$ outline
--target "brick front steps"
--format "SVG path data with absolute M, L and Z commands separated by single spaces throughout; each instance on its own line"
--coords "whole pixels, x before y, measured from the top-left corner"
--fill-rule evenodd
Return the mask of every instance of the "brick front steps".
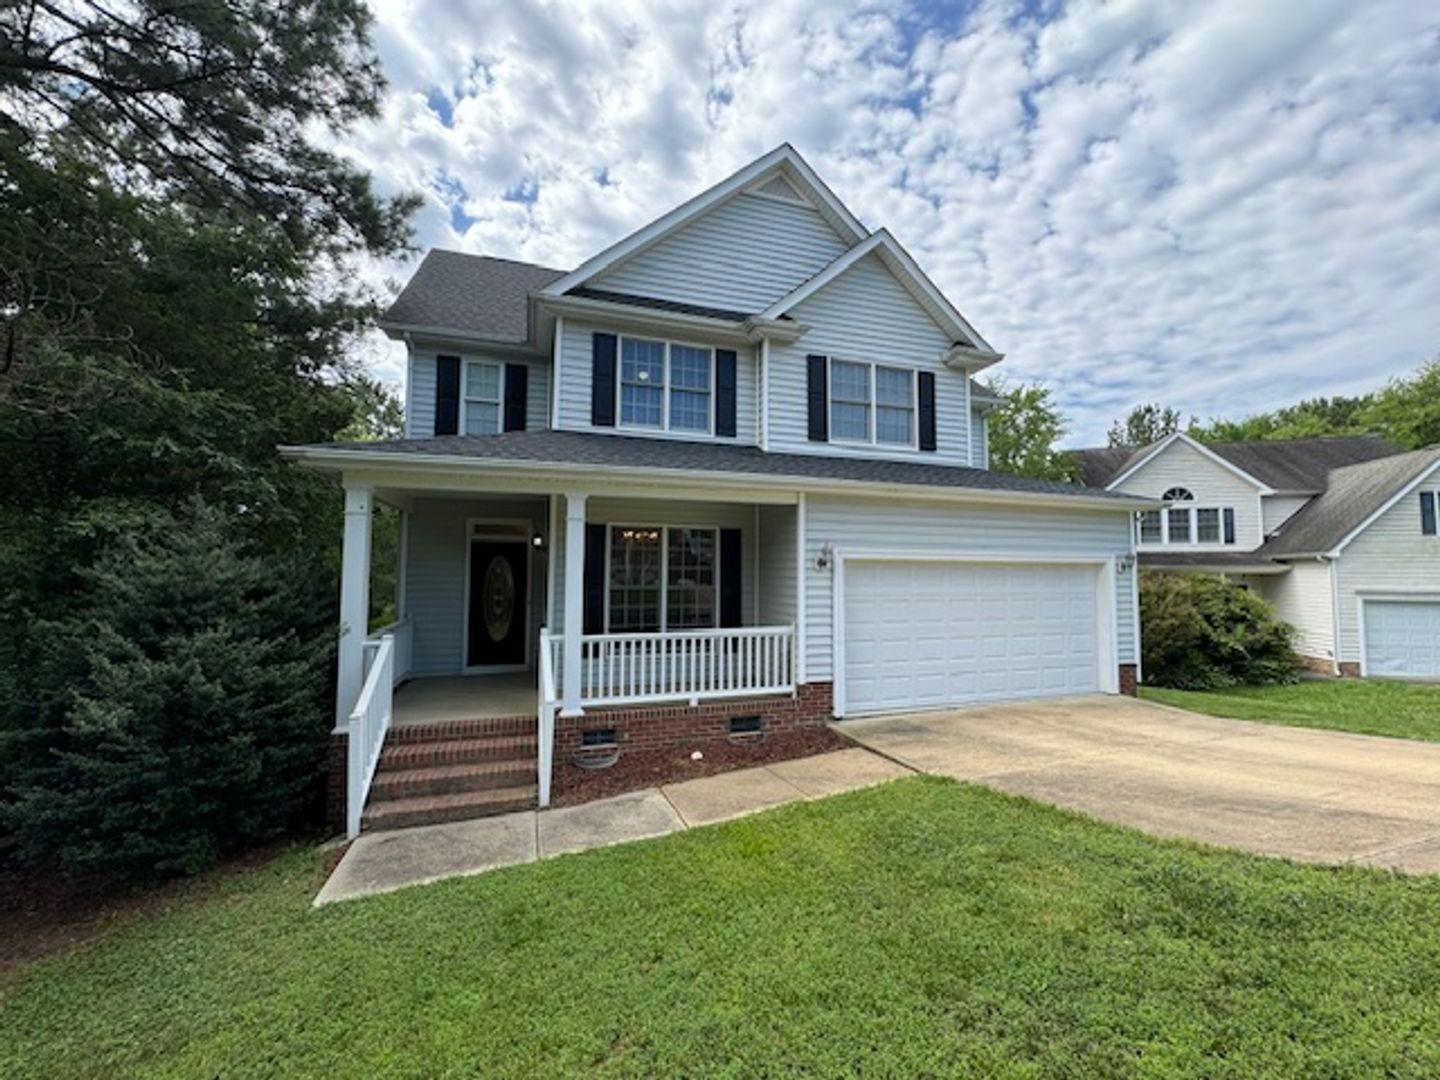
M 395 727 L 388 734 L 361 823 L 364 832 L 454 821 L 535 808 L 537 796 L 536 718 L 532 717 L 460 720 Z

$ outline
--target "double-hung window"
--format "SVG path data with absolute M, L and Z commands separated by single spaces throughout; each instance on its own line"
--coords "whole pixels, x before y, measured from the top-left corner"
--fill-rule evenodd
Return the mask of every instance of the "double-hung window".
M 622 337 L 620 341 L 619 418 L 622 426 L 707 434 L 711 428 L 714 369 L 713 349 L 656 340 Z
M 1145 546 L 1234 544 L 1236 540 L 1234 508 L 1228 507 L 1197 507 L 1188 501 L 1194 497 L 1182 489 L 1172 489 L 1166 493 L 1165 501 L 1169 504 L 1162 510 L 1143 511 L 1138 516 L 1138 540 Z
M 501 429 L 503 382 L 503 365 L 494 362 L 470 360 L 465 363 L 463 394 L 463 428 L 466 435 L 491 434 L 499 433 Z
M 834 359 L 830 363 L 830 423 L 832 439 L 890 446 L 914 446 L 916 430 L 916 372 L 912 369 Z
M 607 629 L 611 632 L 648 632 L 716 627 L 717 623 L 718 530 L 711 527 L 611 526 L 607 598 Z

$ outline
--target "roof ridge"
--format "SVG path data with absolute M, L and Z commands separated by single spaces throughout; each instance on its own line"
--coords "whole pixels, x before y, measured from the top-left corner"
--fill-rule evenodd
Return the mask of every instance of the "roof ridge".
M 501 256 L 464 251 L 437 246 L 431 246 L 426 253 L 426 257 L 432 254 L 454 255 L 466 258 L 498 262 L 561 274 L 567 273 L 568 271 L 525 260 Z

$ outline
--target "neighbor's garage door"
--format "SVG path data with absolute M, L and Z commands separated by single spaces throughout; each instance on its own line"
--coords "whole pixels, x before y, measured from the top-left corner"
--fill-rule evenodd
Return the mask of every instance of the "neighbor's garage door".
M 1413 602 L 1366 600 L 1364 604 L 1366 659 L 1366 674 L 1376 676 L 1440 677 L 1440 601 Z
M 1093 692 L 1098 689 L 1097 568 L 1086 566 L 1005 565 L 969 563 L 852 561 L 846 563 L 844 591 L 844 690 L 846 715 L 942 706 L 970 702 Z

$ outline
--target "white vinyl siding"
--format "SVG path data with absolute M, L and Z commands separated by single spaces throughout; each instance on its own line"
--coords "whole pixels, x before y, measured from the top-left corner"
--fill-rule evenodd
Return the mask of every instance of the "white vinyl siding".
M 519 499 L 481 496 L 471 499 L 419 498 L 412 505 L 409 527 L 405 581 L 405 614 L 413 620 L 413 671 L 415 675 L 456 675 L 464 669 L 464 644 L 467 523 L 470 519 L 528 519 L 534 532 L 546 533 L 546 501 L 542 498 Z M 531 634 L 536 637 L 544 621 L 546 552 L 532 550 L 530 569 Z
M 796 625 L 797 520 L 798 508 L 794 506 L 760 506 L 758 510 L 758 550 L 755 562 L 759 577 L 758 583 L 757 620 L 762 625 Z
M 557 426 L 563 429 L 675 438 L 694 438 L 746 444 L 756 444 L 757 385 L 756 356 L 753 347 L 720 345 L 714 347 L 731 348 L 736 352 L 736 434 L 735 438 L 714 436 L 704 432 L 664 431 L 658 428 L 646 429 L 628 426 L 595 428 L 591 424 L 591 402 L 593 333 L 597 332 L 614 333 L 621 338 L 629 332 L 620 328 L 568 319 L 564 321 L 561 348 L 560 420 Z M 712 367 L 710 407 L 713 413 L 714 376 Z
M 1337 566 L 1341 639 L 1339 659 L 1349 662 L 1360 662 L 1358 594 L 1440 593 L 1440 536 L 1426 536 L 1421 533 L 1419 497 L 1412 490 L 1364 530 L 1342 550 Z M 1438 466 L 1420 487 L 1433 487 L 1435 478 L 1440 472 Z
M 651 526 L 736 528 L 742 531 L 742 623 L 754 626 L 757 604 L 757 591 L 752 554 L 757 546 L 756 517 L 754 506 L 728 503 L 686 502 L 669 499 L 644 499 L 592 497 L 587 500 L 586 510 L 587 522 L 593 524 L 622 524 Z M 561 498 L 560 517 L 560 533 L 556 538 L 554 563 L 556 576 L 555 633 L 563 632 L 564 563 L 565 559 L 564 524 L 564 506 Z
M 833 679 L 833 570 L 816 566 L 826 546 L 850 552 L 900 552 L 933 555 L 982 554 L 1080 556 L 1121 556 L 1130 550 L 1129 513 L 947 506 L 932 503 L 831 498 L 811 495 L 807 499 L 806 540 L 806 678 L 812 682 Z M 1136 617 L 1129 571 L 1116 571 L 1117 663 L 1135 663 Z M 968 613 L 956 611 L 953 618 L 964 619 Z
M 1317 561 L 1293 562 L 1288 573 L 1277 575 L 1259 575 L 1247 579 L 1247 583 L 1261 596 L 1273 604 L 1279 617 L 1295 629 L 1295 651 L 1303 656 L 1329 661 L 1334 657 L 1334 622 L 1330 563 Z
M 953 342 L 876 255 L 867 256 L 789 312 L 793 320 L 811 328 L 795 342 L 771 347 L 769 418 L 769 446 L 772 451 L 856 456 L 966 465 L 970 465 L 970 412 L 965 374 L 945 368 L 942 359 Z M 808 441 L 806 356 L 811 354 L 935 372 L 937 449 L 934 453 L 896 446 L 854 446 L 839 441 L 823 443 Z
M 549 427 L 550 391 L 550 362 L 542 357 L 507 356 L 481 352 L 428 347 L 410 349 L 407 365 L 404 435 L 408 438 L 428 438 L 434 436 L 436 382 L 437 376 L 436 355 L 458 355 L 464 360 L 484 360 L 502 365 L 522 363 L 528 367 L 526 414 L 526 430 L 541 430 Z M 462 399 L 464 391 L 462 372 Z
M 970 416 L 971 448 L 971 465 L 976 468 L 989 469 L 988 447 L 988 422 L 983 411 L 978 409 L 972 409 Z
M 1312 496 L 1277 496 L 1262 497 L 1262 523 L 1265 536 L 1271 536 L 1291 517 L 1310 501 Z
M 1214 544 L 1176 543 L 1173 537 L 1166 550 L 1214 550 L 1218 548 L 1235 551 L 1253 550 L 1263 542 L 1261 519 L 1261 499 L 1257 487 L 1184 442 L 1177 440 L 1153 457 L 1119 485 L 1116 490 L 1129 494 L 1158 499 L 1169 489 L 1178 487 L 1188 489 L 1193 494 L 1193 502 L 1175 505 L 1182 507 L 1234 508 L 1236 543 L 1232 545 Z
M 810 278 L 843 253 L 847 245 L 818 212 L 811 207 L 740 192 L 664 239 L 587 282 L 588 288 L 663 299 L 748 314 L 757 313 Z

